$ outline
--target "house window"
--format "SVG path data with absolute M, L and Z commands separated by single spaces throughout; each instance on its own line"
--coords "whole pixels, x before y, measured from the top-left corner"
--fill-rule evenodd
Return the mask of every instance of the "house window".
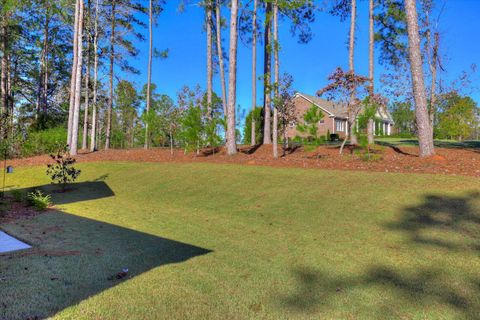
M 324 118 L 323 120 L 322 118 L 319 122 L 319 124 L 324 124 L 325 122 Z
M 344 132 L 345 130 L 345 121 L 343 120 L 335 120 L 335 128 L 337 132 L 340 131 L 340 132 Z

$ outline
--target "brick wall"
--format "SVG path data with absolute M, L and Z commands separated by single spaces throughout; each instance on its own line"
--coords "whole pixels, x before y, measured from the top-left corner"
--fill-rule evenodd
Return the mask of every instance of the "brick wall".
M 317 124 L 318 128 L 318 135 L 325 135 L 329 132 L 331 133 L 335 133 L 339 134 L 342 139 L 346 134 L 343 132 L 334 132 L 334 118 L 329 117 L 329 115 L 322 111 L 324 115 L 323 122 L 321 121 Z M 302 97 L 296 96 L 294 101 L 295 105 L 295 112 L 297 120 L 296 123 L 303 123 L 303 116 L 307 110 L 311 108 L 312 103 Z M 289 127 L 287 131 L 287 135 L 289 138 L 293 138 L 297 136 L 301 136 L 304 135 L 297 130 L 296 125 L 293 127 Z

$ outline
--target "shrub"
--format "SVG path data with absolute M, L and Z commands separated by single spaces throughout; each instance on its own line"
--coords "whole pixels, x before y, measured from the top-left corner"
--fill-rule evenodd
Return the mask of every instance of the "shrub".
M 54 152 L 57 150 L 59 143 L 66 141 L 67 137 L 67 130 L 63 127 L 56 127 L 48 129 L 39 131 L 29 131 L 25 140 L 20 148 L 21 156 L 26 157 L 35 155 L 46 154 Z
M 27 195 L 27 199 L 29 204 L 35 207 L 35 209 L 39 211 L 43 211 L 47 209 L 48 207 L 52 205 L 51 197 L 52 196 L 43 194 L 40 190 L 35 190 L 37 191 L 32 192 Z
M 15 202 L 22 202 L 24 199 L 24 194 L 21 190 L 15 189 L 10 192 Z
M 243 144 L 251 144 L 251 134 L 252 116 L 255 120 L 255 144 L 260 144 L 263 140 L 263 124 L 264 120 L 263 113 L 263 108 L 257 106 L 255 109 L 249 112 L 245 120 L 244 130 L 243 137 Z
M 76 163 L 76 159 L 71 157 L 68 151 L 68 147 L 65 145 L 59 147 L 57 153 L 50 156 L 56 162 L 53 164 L 48 164 L 46 174 L 51 177 L 52 183 L 62 184 L 62 191 L 65 191 L 66 185 L 73 182 L 77 179 L 81 172 L 81 170 L 76 169 L 72 166 Z
M 340 137 L 339 138 L 339 134 L 330 134 L 329 136 L 329 140 L 332 141 L 338 141 Z

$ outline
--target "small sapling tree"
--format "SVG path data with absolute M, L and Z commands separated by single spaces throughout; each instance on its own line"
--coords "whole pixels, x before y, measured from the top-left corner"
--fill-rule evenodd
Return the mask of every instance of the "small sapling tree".
M 283 151 L 283 156 L 285 156 L 286 150 L 288 146 L 287 130 L 289 123 L 296 120 L 295 108 L 294 99 L 293 101 L 294 91 L 292 88 L 293 81 L 293 77 L 289 74 L 285 73 L 281 78 L 278 84 L 278 93 L 274 98 L 274 104 L 277 110 L 278 114 L 278 129 L 279 133 L 283 138 L 283 143 L 282 147 Z M 323 113 L 322 116 L 323 119 Z
M 314 105 L 312 105 L 303 116 L 303 123 L 297 125 L 298 131 L 302 133 L 307 139 L 309 143 L 305 145 L 307 151 L 311 151 L 316 150 L 318 146 L 319 146 L 323 143 L 322 138 L 318 134 L 318 123 L 324 118 L 324 114 L 319 108 Z
M 355 74 L 352 70 L 346 72 L 340 68 L 338 68 L 327 78 L 330 82 L 327 86 L 316 92 L 319 97 L 327 93 L 329 100 L 335 100 L 339 103 L 343 104 L 347 106 L 347 118 L 350 137 L 357 130 L 356 125 L 356 121 L 359 114 L 362 109 L 362 101 L 356 97 L 359 89 L 365 89 L 364 86 L 370 80 L 366 77 Z M 345 143 L 347 139 L 344 139 L 339 152 L 342 154 Z
M 78 177 L 82 171 L 73 167 L 76 161 L 76 159 L 70 156 L 68 145 L 63 145 L 58 148 L 57 153 L 50 155 L 54 162 L 53 164 L 48 164 L 46 173 L 50 178 L 53 184 L 60 184 L 62 187 L 62 192 L 65 192 L 67 184 L 74 182 Z
M 361 159 L 368 161 L 375 160 L 374 153 L 374 145 L 370 144 L 368 137 L 368 131 L 366 134 L 367 127 L 370 120 L 376 121 L 378 120 L 376 116 L 378 109 L 386 108 L 387 102 L 386 98 L 379 94 L 374 94 L 366 96 L 362 103 L 364 107 L 362 112 L 358 115 L 357 122 L 357 135 L 359 139 L 359 146 L 361 149 L 361 153 L 360 155 Z

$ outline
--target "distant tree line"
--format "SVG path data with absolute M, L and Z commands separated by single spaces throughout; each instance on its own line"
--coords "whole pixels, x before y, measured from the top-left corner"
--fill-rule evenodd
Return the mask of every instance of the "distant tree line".
M 313 37 L 312 23 L 322 10 L 350 22 L 348 71 L 334 67 L 327 86 L 319 89 L 318 94 L 343 102 L 348 106 L 349 140 L 354 145 L 363 128 L 356 128 L 360 114 L 371 114 L 364 129 L 370 143 L 374 143 L 373 128 L 375 112 L 378 108 L 390 108 L 400 134 L 413 134 L 419 137 L 422 157 L 434 154 L 433 137 L 459 139 L 476 138 L 478 129 L 478 111 L 475 102 L 469 96 L 471 74 L 463 73 L 456 82 L 447 83 L 440 81 L 439 75 L 444 71 L 440 26 L 439 3 L 433 0 L 369 0 L 368 31 L 369 75 L 359 75 L 355 68 L 356 30 L 359 24 L 356 0 L 333 0 L 320 3 L 310 0 L 254 0 L 250 1 L 224 0 L 178 1 L 179 7 L 185 11 L 193 1 L 204 13 L 204 22 L 199 28 L 206 35 L 205 87 L 182 88 L 176 98 L 161 94 L 161 84 L 152 83 L 151 74 L 156 58 L 168 58 L 169 50 L 153 47 L 153 30 L 160 18 L 167 2 L 160 0 L 138 1 L 116 0 L 77 0 L 55 1 L 0 0 L 0 112 L 3 118 L 0 136 L 12 154 L 21 155 L 44 152 L 53 144 L 49 137 L 66 142 L 73 156 L 81 149 L 93 151 L 100 149 L 161 146 L 178 147 L 197 152 L 202 148 L 225 145 L 228 155 L 235 155 L 241 136 L 238 126 L 240 122 L 236 100 L 238 43 L 252 47 L 252 101 L 242 137 L 245 143 L 272 145 L 272 156 L 277 159 L 279 142 L 285 141 L 286 126 L 292 117 L 293 78 L 281 70 L 280 52 L 283 37 L 294 37 L 301 43 L 308 43 Z M 126 79 L 129 74 L 142 76 L 129 62 L 139 53 L 136 43 L 148 39 L 149 46 L 145 86 L 139 91 L 136 84 Z M 385 65 L 389 73 L 380 77 L 381 86 L 375 88 L 374 49 L 380 48 L 380 63 Z M 289 23 L 291 35 L 279 35 L 279 20 Z M 257 105 L 257 79 L 263 80 L 262 105 Z M 221 93 L 213 92 L 213 76 L 218 71 Z M 257 72 L 257 57 L 259 45 L 263 54 L 262 72 Z M 228 48 L 224 46 L 224 37 L 229 39 Z

